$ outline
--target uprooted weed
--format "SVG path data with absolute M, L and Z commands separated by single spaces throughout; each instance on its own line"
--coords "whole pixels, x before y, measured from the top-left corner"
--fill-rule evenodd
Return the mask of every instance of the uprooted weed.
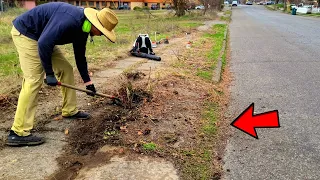
M 80 121 L 75 124 L 74 127 L 68 130 L 68 144 L 65 149 L 65 153 L 57 159 L 61 169 L 49 177 L 49 179 L 71 179 L 75 178 L 77 173 L 80 169 L 89 165 L 93 167 L 103 162 L 107 162 L 111 157 L 111 155 L 103 155 L 96 150 L 106 145 L 121 146 L 125 144 L 120 135 L 121 131 L 126 128 L 126 123 L 130 121 L 134 121 L 140 118 L 140 114 L 137 108 L 142 103 L 151 99 L 152 97 L 150 94 L 142 89 L 133 87 L 131 83 L 127 83 L 122 85 L 118 92 L 119 96 L 124 106 L 118 106 L 112 105 L 105 99 L 101 98 L 94 102 L 91 109 L 92 118 L 89 120 Z
M 129 109 L 136 108 L 141 104 L 146 101 L 148 102 L 151 100 L 152 96 L 151 94 L 143 89 L 139 88 L 138 89 L 134 89 L 131 82 L 127 82 L 129 83 L 125 84 L 119 89 L 118 94 L 118 95 L 122 102 L 122 104 L 124 107 Z

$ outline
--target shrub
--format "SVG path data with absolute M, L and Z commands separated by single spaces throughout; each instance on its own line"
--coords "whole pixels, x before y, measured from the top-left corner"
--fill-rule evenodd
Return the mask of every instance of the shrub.
M 145 10 L 149 10 L 151 9 L 147 6 L 145 6 L 141 9 Z
M 137 6 L 133 8 L 133 10 L 138 11 L 142 11 L 142 8 Z
M 279 8 L 284 8 L 284 4 L 277 4 L 276 6 Z

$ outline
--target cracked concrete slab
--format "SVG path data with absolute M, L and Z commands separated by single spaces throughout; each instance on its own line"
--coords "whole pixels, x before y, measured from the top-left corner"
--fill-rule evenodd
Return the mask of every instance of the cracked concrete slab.
M 101 179 L 105 179 L 130 180 L 136 180 L 140 179 L 147 180 L 178 180 L 179 178 L 177 172 L 172 163 L 163 160 L 145 157 L 141 157 L 137 160 L 129 160 L 125 157 L 114 156 L 110 161 L 110 163 L 96 168 L 90 169 L 85 168 L 81 170 L 79 174 L 76 179 L 77 180 Z
M 0 151 L 0 179 L 13 180 L 22 179 L 43 180 L 58 169 L 58 164 L 56 158 L 61 155 L 62 149 L 65 144 L 64 138 L 64 134 L 60 132 L 52 132 L 48 133 L 44 133 L 45 137 L 51 137 L 50 139 L 46 139 L 46 143 L 40 146 L 14 147 L 6 147 Z M 7 134 L 2 133 L 1 136 L 6 136 Z

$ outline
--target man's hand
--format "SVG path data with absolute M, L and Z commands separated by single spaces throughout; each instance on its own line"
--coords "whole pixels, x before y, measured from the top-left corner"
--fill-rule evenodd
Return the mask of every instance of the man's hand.
M 87 93 L 87 95 L 94 96 L 95 96 L 96 90 L 93 84 L 89 84 L 91 85 L 88 85 L 87 84 L 86 89 L 92 91 L 92 93 Z
M 45 83 L 50 86 L 55 86 L 59 83 L 58 82 L 55 76 L 53 75 L 46 75 Z

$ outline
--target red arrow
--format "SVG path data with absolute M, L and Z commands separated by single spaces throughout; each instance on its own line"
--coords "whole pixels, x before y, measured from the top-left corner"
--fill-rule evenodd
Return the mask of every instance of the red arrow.
M 255 128 L 279 128 L 280 126 L 278 112 L 278 110 L 271 111 L 255 115 L 253 114 L 254 110 L 254 103 L 252 103 L 249 107 L 236 118 L 230 125 L 244 132 L 257 139 L 258 139 L 258 137 Z

